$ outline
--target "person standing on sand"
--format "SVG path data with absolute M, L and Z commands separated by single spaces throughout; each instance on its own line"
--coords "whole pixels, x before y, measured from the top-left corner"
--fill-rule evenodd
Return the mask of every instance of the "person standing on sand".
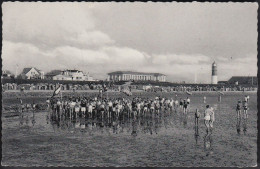
M 248 104 L 247 101 L 243 101 L 243 107 L 244 119 L 247 119 L 248 117 L 248 113 L 247 112 L 248 108 Z
M 206 103 L 206 96 L 203 97 L 203 102 Z
M 187 109 L 190 108 L 190 101 L 191 101 L 189 97 L 187 97 Z
M 218 101 L 221 102 L 221 95 L 218 96 Z
M 241 102 L 239 99 L 238 102 L 236 106 L 237 115 L 237 119 L 240 119 L 241 117 L 241 109 L 242 107 Z
M 177 112 L 177 109 L 179 105 L 177 98 L 174 103 L 175 112 L 176 110 Z
M 212 130 L 213 128 L 213 124 L 215 120 L 215 115 L 213 107 L 211 107 L 211 111 L 210 120 L 210 126 Z
M 48 111 L 50 106 L 50 101 L 48 97 L 46 100 L 47 108 Z
M 214 113 L 212 109 L 208 107 L 210 106 L 208 105 L 207 104 L 206 109 L 204 113 L 204 122 L 207 129 L 206 130 L 207 134 L 209 132 L 212 127 L 213 129 L 213 123 L 215 119 L 214 118 Z
M 187 110 L 188 104 L 186 100 L 183 100 L 183 113 L 186 114 L 187 114 Z
M 182 97 L 180 100 L 180 104 L 179 105 L 180 109 L 183 109 L 183 102 Z
M 200 115 L 200 111 L 199 113 L 198 109 L 196 109 L 195 116 L 195 126 L 198 126 L 198 122 Z
M 190 99 L 191 98 L 187 97 L 187 102 L 188 106 L 190 103 Z
M 245 95 L 244 100 L 245 101 L 247 102 L 247 95 Z

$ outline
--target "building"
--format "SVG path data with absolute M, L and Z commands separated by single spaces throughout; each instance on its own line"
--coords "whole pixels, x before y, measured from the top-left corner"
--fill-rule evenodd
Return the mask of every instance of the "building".
M 141 72 L 123 71 L 118 71 L 114 72 L 108 73 L 108 80 L 111 81 L 126 81 L 130 80 L 141 81 L 156 81 L 165 82 L 166 80 L 166 75 L 159 73 L 145 73 Z
M 2 73 L 2 78 L 5 79 L 13 79 L 14 78 L 14 74 L 13 74 L 8 70 L 3 70 Z
M 228 83 L 228 81 L 218 81 L 218 84 L 223 85 L 229 84 Z
M 216 65 L 215 60 L 212 65 L 212 71 L 211 84 L 217 84 L 218 83 L 217 76 L 217 63 Z
M 258 80 L 257 76 L 233 76 L 228 80 L 228 84 L 243 85 L 258 85 Z
M 44 79 L 44 72 L 36 68 L 32 67 L 33 68 L 24 68 L 22 72 L 18 77 L 18 78 L 27 79 Z
M 86 74 L 79 70 L 63 70 L 65 71 L 61 71 L 60 74 L 56 75 L 51 78 L 54 80 L 64 80 L 79 81 L 93 81 L 93 77 L 89 76 L 89 74 Z
M 45 74 L 45 79 L 52 80 L 53 80 L 53 77 L 58 75 L 61 74 L 62 70 L 53 70 Z

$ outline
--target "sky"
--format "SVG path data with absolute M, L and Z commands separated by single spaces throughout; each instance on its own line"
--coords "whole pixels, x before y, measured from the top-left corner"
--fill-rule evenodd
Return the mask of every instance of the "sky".
M 200 3 L 196 2 L 190 3 L 155 3 L 151 2 L 147 3 L 140 2 L 128 3 L 105 2 L 101 3 L 95 2 L 55 2 L 50 3 L 44 2 L 4 2 L 2 6 L 3 20 L 2 58 L 3 70 L 9 70 L 14 73 L 20 73 L 24 67 L 35 67 L 46 72 L 56 69 L 78 69 L 90 74 L 96 79 L 106 79 L 109 72 L 123 70 L 159 73 L 167 74 L 167 81 L 174 82 L 180 82 L 185 81 L 193 84 L 196 76 L 196 83 L 211 83 L 211 64 L 215 61 L 218 67 L 218 80 L 227 80 L 232 76 L 257 76 L 257 15 L 258 3 Z

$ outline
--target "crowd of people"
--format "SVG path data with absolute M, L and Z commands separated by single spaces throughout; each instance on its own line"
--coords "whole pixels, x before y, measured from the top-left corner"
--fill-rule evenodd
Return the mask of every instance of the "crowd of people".
M 165 98 L 160 96 L 153 98 L 137 97 L 126 97 L 104 98 L 97 96 L 87 97 L 83 96 L 79 97 L 74 97 L 66 96 L 62 98 L 58 97 L 47 98 L 46 103 L 50 118 L 54 120 L 65 119 L 75 120 L 79 118 L 95 120 L 100 121 L 107 121 L 110 123 L 117 121 L 124 121 L 124 119 L 132 119 L 134 120 L 142 118 L 154 118 L 159 117 L 160 113 L 168 113 L 179 112 L 185 116 L 190 110 L 191 99 L 188 97 L 184 99 L 178 98 L 176 94 L 175 99 L 171 98 Z M 240 129 L 240 122 L 242 118 L 242 111 L 243 113 L 243 119 L 247 120 L 248 116 L 247 112 L 248 108 L 249 96 L 245 96 L 243 101 L 239 100 L 236 106 L 237 118 L 237 129 L 239 133 Z M 212 132 L 213 126 L 215 119 L 215 114 L 213 108 L 206 104 L 206 98 L 204 95 L 203 100 L 205 106 L 204 117 L 203 117 L 206 128 L 207 133 Z M 34 111 L 38 105 L 33 102 L 33 104 L 23 104 L 20 98 L 22 112 L 31 107 Z M 199 127 L 199 119 L 201 116 L 201 112 L 196 108 L 194 112 L 195 118 L 195 127 Z M 221 102 L 221 96 L 220 94 L 217 101 Z
M 184 115 L 188 113 L 190 109 L 190 105 L 191 101 L 189 97 L 185 99 L 175 97 L 175 99 L 171 98 L 165 98 L 160 96 L 153 99 L 137 97 L 131 98 L 133 99 L 120 97 L 116 98 L 104 99 L 97 97 L 87 98 L 89 97 L 66 97 L 62 99 L 58 98 L 47 99 L 46 101 L 51 113 L 50 117 L 54 117 L 59 119 L 63 117 L 71 120 L 79 118 L 103 120 L 113 121 L 127 119 L 134 119 L 159 116 L 160 112 L 168 113 L 175 112 L 180 112 Z M 204 113 L 204 117 L 205 125 L 207 128 L 207 132 L 212 131 L 213 127 L 213 123 L 215 120 L 214 112 L 213 108 L 207 105 Z M 200 112 L 196 108 L 195 115 L 195 126 L 198 126 L 198 122 L 200 117 Z

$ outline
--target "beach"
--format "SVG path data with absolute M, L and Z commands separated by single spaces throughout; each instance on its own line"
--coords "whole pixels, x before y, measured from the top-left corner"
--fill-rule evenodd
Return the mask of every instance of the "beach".
M 187 116 L 183 116 L 180 110 L 175 112 L 163 113 L 159 121 L 147 119 L 144 124 L 136 124 L 132 121 L 121 124 L 115 133 L 112 128 L 108 127 L 91 126 L 92 121 L 85 121 L 86 127 L 83 129 L 78 127 L 74 124 L 63 125 L 51 124 L 46 118 L 47 110 L 39 110 L 34 113 L 30 111 L 26 113 L 23 120 L 18 116 L 7 116 L 12 111 L 3 109 L 2 120 L 2 165 L 15 166 L 59 166 L 108 166 L 119 167 L 123 166 L 164 167 L 187 167 L 191 166 L 198 167 L 212 166 L 223 167 L 228 166 L 241 167 L 252 166 L 256 165 L 257 155 L 257 97 L 256 92 L 225 92 L 220 103 L 218 101 L 218 92 L 197 93 L 193 92 L 191 96 L 184 93 L 158 93 L 133 92 L 133 96 L 147 97 L 151 98 L 155 96 L 172 97 L 174 100 L 176 94 L 178 99 L 189 97 L 191 100 L 191 106 Z M 216 120 L 214 124 L 214 129 L 211 135 L 206 135 L 206 130 L 202 116 L 199 120 L 198 134 L 196 134 L 194 126 L 194 115 L 195 109 L 199 109 L 202 115 L 207 103 L 214 108 Z M 243 99 L 245 95 L 250 95 L 250 100 L 249 105 L 247 131 L 243 132 L 243 126 L 241 123 L 241 131 L 238 135 L 236 125 L 236 114 L 235 107 L 238 99 Z M 35 93 L 27 93 L 23 99 L 26 104 L 35 101 L 35 103 L 44 104 L 47 97 L 49 97 L 53 94 L 49 91 L 46 95 Z M 3 95 L 3 107 L 17 106 L 19 100 L 14 96 L 8 98 L 5 92 Z M 77 92 L 73 93 L 67 92 L 68 95 L 82 95 L 86 94 L 90 96 L 96 92 L 89 93 Z M 117 92 L 108 92 L 108 97 L 112 97 L 125 96 Z M 137 132 L 136 137 L 131 134 L 134 127 Z M 206 103 L 203 103 L 203 96 L 206 96 Z M 63 95 L 67 95 L 64 91 Z

